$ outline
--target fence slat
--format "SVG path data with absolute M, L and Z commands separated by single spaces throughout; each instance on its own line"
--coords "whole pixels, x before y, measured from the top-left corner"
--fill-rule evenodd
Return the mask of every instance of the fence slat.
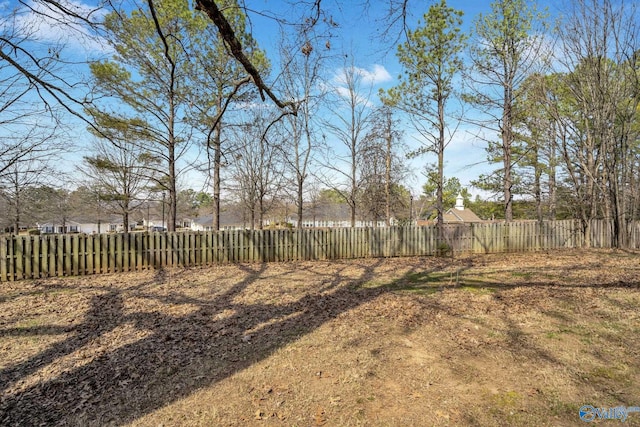
M 131 271 L 168 266 L 199 266 L 223 263 L 346 259 L 351 258 L 434 255 L 440 248 L 435 224 L 427 226 L 303 229 L 233 230 L 203 232 L 106 234 L 89 235 L 3 236 L 0 241 L 0 282 L 43 277 L 98 274 L 110 272 Z M 581 222 L 577 220 L 558 220 L 560 221 L 459 224 L 445 224 L 443 238 L 455 253 L 493 253 L 509 251 L 531 251 L 583 246 L 585 239 Z M 592 247 L 612 248 L 612 228 L 605 220 L 593 220 L 588 228 Z M 640 222 L 634 222 L 629 225 L 627 241 L 630 249 L 640 249 Z

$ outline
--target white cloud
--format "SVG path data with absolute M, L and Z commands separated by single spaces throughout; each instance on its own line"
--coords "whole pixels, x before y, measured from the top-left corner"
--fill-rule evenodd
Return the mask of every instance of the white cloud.
M 391 76 L 384 66 L 378 64 L 374 64 L 373 69 L 370 71 L 360 68 L 356 68 L 356 70 L 361 77 L 363 82 L 367 84 L 373 84 L 373 85 L 382 83 L 387 82 L 392 80 Z
M 373 101 L 374 95 L 373 87 L 380 84 L 393 80 L 390 74 L 383 65 L 374 64 L 370 70 L 358 67 L 344 68 L 340 68 L 336 70 L 332 79 L 332 84 L 327 86 L 323 85 L 324 90 L 333 91 L 343 98 L 348 98 L 352 96 L 348 81 L 351 77 L 358 82 L 352 81 L 352 88 L 358 92 L 355 94 L 357 103 L 369 107 L 374 107 Z
M 69 15 L 52 6 L 48 7 L 46 3 L 31 0 L 25 3 L 26 7 L 19 11 L 13 24 L 21 33 L 27 35 L 32 41 L 47 44 L 57 44 L 65 46 L 71 51 L 77 54 L 83 53 L 89 56 L 95 53 L 104 53 L 108 45 L 100 41 L 91 31 L 83 20 Z M 94 6 L 74 0 L 63 0 L 59 2 L 61 7 L 79 16 L 89 19 L 94 22 L 99 21 L 106 12 Z
M 352 67 L 353 75 L 358 76 L 360 79 L 361 83 L 368 85 L 375 85 L 387 82 L 393 80 L 393 78 L 383 65 L 374 64 L 371 70 L 358 67 Z M 337 84 L 342 85 L 346 85 L 346 76 L 350 74 L 343 68 L 336 70 L 333 81 Z

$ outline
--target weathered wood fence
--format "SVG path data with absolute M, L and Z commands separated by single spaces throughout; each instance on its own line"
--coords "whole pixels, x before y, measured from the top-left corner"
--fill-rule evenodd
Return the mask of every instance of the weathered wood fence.
M 579 222 L 571 220 L 563 221 L 465 224 L 445 225 L 444 244 L 436 242 L 436 226 L 410 227 L 311 229 L 295 230 L 245 230 L 210 232 L 146 233 L 84 235 L 80 234 L 0 237 L 0 282 L 44 277 L 88 275 L 149 269 L 167 266 L 199 266 L 241 262 L 266 262 L 433 255 L 445 251 L 455 253 L 486 253 L 530 251 L 582 246 L 584 241 Z M 592 225 L 591 239 L 593 247 L 610 247 L 610 228 L 602 222 Z M 640 247 L 640 223 L 633 223 L 630 243 L 636 248 Z

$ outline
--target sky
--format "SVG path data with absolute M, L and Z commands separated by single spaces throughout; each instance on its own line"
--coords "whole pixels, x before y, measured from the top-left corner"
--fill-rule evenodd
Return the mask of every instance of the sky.
M 376 94 L 379 88 L 387 90 L 398 83 L 398 76 L 402 70 L 396 58 L 396 48 L 391 39 L 385 41 L 381 39 L 384 24 L 381 22 L 387 13 L 386 6 L 389 2 L 378 0 L 369 2 L 369 8 L 364 11 L 361 7 L 353 6 L 336 7 L 332 17 L 339 25 L 335 32 L 335 38 L 332 42 L 332 49 L 354 55 L 354 65 L 362 69 L 363 80 L 369 80 L 374 88 L 374 102 L 378 103 Z M 464 186 L 468 186 L 473 194 L 480 194 L 478 190 L 470 189 L 470 182 L 492 169 L 485 161 L 484 143 L 477 141 L 475 137 L 477 130 L 460 124 L 458 130 L 453 136 L 451 141 L 445 152 L 445 178 L 457 177 Z M 422 172 L 427 164 L 436 162 L 436 157 L 432 154 L 426 154 L 413 159 L 405 159 L 414 173 L 407 183 L 413 194 L 419 195 L 425 180 Z M 465 26 L 469 23 L 472 16 L 481 11 L 486 11 L 487 7 L 478 6 L 489 2 L 475 1 L 462 1 L 450 2 L 450 6 L 465 10 Z M 404 126 L 403 142 L 408 148 L 412 152 L 421 145 L 419 134 L 409 126 Z M 414 1 L 410 10 L 409 22 L 414 22 L 424 14 L 430 3 L 423 1 Z M 268 33 L 263 36 L 258 32 L 258 40 L 268 39 Z M 327 2 L 328 7 L 334 3 Z
M 398 76 L 402 70 L 395 56 L 396 48 L 390 40 L 384 41 L 380 37 L 384 26 L 381 21 L 386 16 L 389 0 L 371 0 L 366 2 L 368 7 L 363 8 L 364 1 L 345 2 L 338 0 L 325 0 L 321 3 L 333 21 L 337 24 L 330 39 L 331 50 L 353 56 L 353 64 L 360 69 L 363 80 L 373 84 L 374 103 L 378 102 L 376 95 L 379 88 L 388 89 L 398 83 Z M 484 199 L 492 195 L 471 187 L 471 181 L 476 179 L 482 174 L 489 174 L 498 166 L 487 163 L 486 142 L 482 139 L 493 137 L 484 130 L 472 125 L 453 121 L 452 130 L 457 129 L 445 151 L 445 178 L 456 177 L 474 195 L 481 195 Z M 276 0 L 256 0 L 246 2 L 259 12 L 252 16 L 254 36 L 269 55 L 277 52 L 277 36 L 278 27 L 267 19 L 260 19 L 259 15 L 271 13 L 282 14 L 285 2 Z M 464 12 L 462 30 L 468 33 L 474 20 L 479 13 L 486 13 L 490 11 L 490 0 L 449 0 L 448 5 Z M 425 179 L 421 172 L 427 164 L 433 164 L 437 159 L 434 154 L 426 154 L 414 159 L 405 159 L 415 174 L 407 183 L 414 195 L 419 195 Z M 410 25 L 414 25 L 435 1 L 413 0 L 410 4 L 408 20 Z M 409 146 L 410 152 L 421 145 L 419 134 L 409 126 L 404 126 L 404 143 Z M 538 7 L 556 8 L 545 1 L 540 1 Z M 459 104 L 453 100 L 451 108 L 459 110 Z M 339 73 L 339 60 L 334 66 L 334 73 Z M 334 77 L 333 84 L 340 84 Z
M 340 56 L 344 54 L 352 57 L 354 66 L 359 68 L 364 82 L 371 82 L 375 94 L 379 88 L 387 89 L 396 84 L 401 69 L 395 56 L 395 45 L 382 41 L 379 35 L 383 27 L 380 21 L 385 15 L 388 0 L 368 0 L 368 7 L 363 8 L 364 0 L 344 2 L 337 0 L 323 0 L 321 4 L 325 8 L 326 16 L 336 23 L 330 38 L 330 50 Z M 470 182 L 481 174 L 490 172 L 495 167 L 486 163 L 485 143 L 477 137 L 480 130 L 463 124 L 458 129 L 445 152 L 445 178 L 457 177 L 473 194 L 481 194 L 478 190 L 470 187 Z M 295 19 L 296 15 L 289 9 L 288 2 L 280 0 L 246 0 L 246 4 L 254 12 L 250 15 L 253 35 L 261 48 L 265 49 L 272 63 L 277 64 L 277 42 L 280 29 L 273 19 L 260 17 L 271 14 Z M 108 52 L 103 45 L 87 38 L 80 37 L 76 34 L 66 39 L 67 49 L 80 61 L 88 56 L 103 55 Z M 490 1 L 472 0 L 450 0 L 448 5 L 464 11 L 463 31 L 467 30 L 478 13 L 486 13 L 489 9 Z M 407 183 L 415 197 L 420 194 L 424 178 L 421 172 L 426 164 L 435 162 L 435 155 L 426 155 L 407 161 L 414 171 L 414 178 Z M 40 21 L 35 28 L 38 35 L 43 41 L 59 39 L 62 33 L 60 27 Z M 412 25 L 421 17 L 431 3 L 423 0 L 411 0 L 408 21 Z M 416 132 L 406 127 L 404 142 L 413 150 L 419 145 Z M 344 62 L 336 61 L 328 71 L 330 81 L 339 86 L 339 80 L 335 78 Z M 87 126 L 79 121 L 71 134 L 78 140 L 89 139 L 84 130 Z M 0 0 L 0 12 L 4 14 L 15 5 L 15 0 L 5 1 Z M 92 0 L 72 0 L 71 5 L 78 8 L 92 7 Z M 76 155 L 69 155 L 69 168 L 82 157 L 83 151 Z M 79 74 L 88 72 L 79 64 L 70 64 L 78 70 L 70 70 Z M 29 16 L 21 16 L 25 23 L 29 23 Z M 372 103 L 378 103 L 375 95 Z

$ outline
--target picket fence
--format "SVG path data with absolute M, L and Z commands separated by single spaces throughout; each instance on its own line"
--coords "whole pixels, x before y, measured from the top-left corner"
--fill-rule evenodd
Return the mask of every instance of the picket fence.
M 182 267 L 201 266 L 229 263 L 348 259 L 371 257 L 421 256 L 443 254 L 515 252 L 580 247 L 584 241 L 579 222 L 571 220 L 564 221 L 461 224 L 447 224 L 444 229 L 444 239 L 438 242 L 435 226 L 405 227 L 311 229 L 242 230 L 207 232 L 144 233 L 86 235 L 80 234 L 0 237 L 0 281 L 9 281 L 59 276 L 91 275 L 178 266 Z M 596 222 L 592 228 L 592 247 L 610 247 L 610 228 L 603 222 Z M 640 224 L 634 224 L 631 242 L 636 247 L 640 246 Z

